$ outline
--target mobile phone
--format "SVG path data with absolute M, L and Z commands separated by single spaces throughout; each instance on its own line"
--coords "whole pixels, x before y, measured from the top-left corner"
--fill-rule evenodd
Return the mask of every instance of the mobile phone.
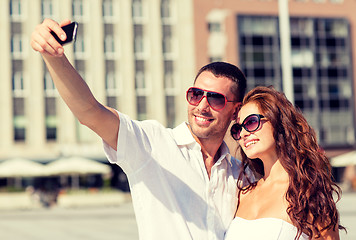
M 77 33 L 78 24 L 77 22 L 73 22 L 69 24 L 62 27 L 63 31 L 65 32 L 67 37 L 66 40 L 62 41 L 52 30 L 51 33 L 58 42 L 62 45 L 69 43 L 73 41 L 75 42 Z

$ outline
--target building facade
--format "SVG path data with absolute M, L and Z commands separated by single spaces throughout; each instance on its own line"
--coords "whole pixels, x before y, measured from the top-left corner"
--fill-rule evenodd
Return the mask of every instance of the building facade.
M 65 46 L 66 55 L 86 81 L 99 101 L 123 112 L 135 119 L 155 119 L 168 127 L 173 127 L 186 119 L 185 90 L 191 85 L 197 69 L 209 62 L 224 60 L 238 65 L 247 76 L 249 89 L 259 85 L 273 85 L 281 91 L 283 86 L 279 23 L 279 0 L 0 0 L 0 70 L 1 74 L 0 89 L 0 160 L 15 157 L 23 157 L 41 161 L 54 159 L 63 155 L 75 155 L 104 159 L 101 139 L 85 127 L 80 125 L 58 95 L 39 53 L 34 52 L 29 45 L 31 32 L 47 17 L 58 21 L 70 19 L 79 23 L 77 42 Z M 331 157 L 356 147 L 355 129 L 356 29 L 356 0 L 288 0 L 294 102 L 302 111 L 316 131 L 321 145 Z M 226 139 L 232 150 L 236 145 L 228 135 Z
M 30 46 L 31 32 L 46 18 L 51 18 L 59 22 L 66 18 L 79 23 L 76 43 L 65 46 L 65 54 L 85 80 L 98 100 L 104 104 L 113 107 L 135 119 L 155 119 L 168 127 L 173 127 L 186 119 L 185 91 L 193 82 L 195 71 L 193 12 L 193 2 L 188 0 L 0 0 L 0 49 L 1 53 L 0 64 L 1 79 L 0 84 L 0 134 L 0 160 L 15 157 L 23 157 L 40 161 L 53 159 L 65 155 L 76 155 L 100 159 L 104 159 L 101 140 L 87 128 L 80 125 L 60 98 L 52 82 L 49 74 L 39 53 L 33 51 Z
M 301 109 L 311 125 L 316 131 L 320 144 L 326 151 L 328 156 L 332 157 L 349 150 L 355 148 L 355 106 L 356 52 L 356 16 L 353 12 L 356 8 L 356 1 L 352 0 L 288 0 L 290 43 L 290 56 L 293 93 L 294 104 Z M 216 60 L 224 60 L 238 65 L 246 75 L 248 82 L 248 90 L 259 85 L 272 85 L 279 90 L 283 90 L 281 47 L 281 36 L 279 16 L 280 2 L 276 0 L 198 0 L 194 2 L 195 12 L 196 46 L 197 66 Z

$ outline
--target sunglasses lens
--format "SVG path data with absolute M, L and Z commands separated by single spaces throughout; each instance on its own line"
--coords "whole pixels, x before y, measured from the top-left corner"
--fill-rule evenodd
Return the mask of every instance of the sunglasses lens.
M 213 92 L 208 92 L 207 97 L 208 102 L 211 107 L 215 110 L 220 110 L 224 108 L 226 103 L 226 99 L 224 95 L 219 93 Z
M 245 120 L 243 124 L 246 130 L 250 132 L 254 132 L 253 131 L 257 130 L 257 128 L 258 128 L 260 124 L 260 120 L 258 116 L 254 115 L 251 116 L 246 119 Z
M 241 138 L 240 134 L 241 132 L 242 126 L 236 123 L 231 127 L 231 133 L 232 137 L 236 140 L 240 140 Z
M 190 88 L 187 92 L 187 100 L 190 104 L 194 105 L 198 105 L 204 95 L 204 91 L 196 88 Z

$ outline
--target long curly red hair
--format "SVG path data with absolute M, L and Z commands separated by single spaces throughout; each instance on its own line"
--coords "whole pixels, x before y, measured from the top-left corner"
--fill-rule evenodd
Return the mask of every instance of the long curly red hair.
M 340 199 L 341 191 L 332 178 L 331 166 L 325 154 L 321 149 L 318 144 L 315 132 L 309 125 L 300 110 L 294 107 L 284 94 L 276 90 L 272 87 L 257 87 L 248 92 L 243 101 L 243 105 L 252 102 L 256 104 L 262 113 L 271 123 L 274 128 L 274 137 L 276 144 L 276 150 L 279 155 L 280 162 L 289 175 L 289 186 L 285 196 L 289 204 L 287 212 L 293 224 L 297 227 L 298 231 L 297 238 L 303 233 L 307 234 L 310 238 L 319 236 L 323 230 L 330 229 L 336 230 L 336 228 L 345 229 L 343 226 L 339 225 L 339 216 L 333 196 L 337 196 L 337 201 Z M 251 163 L 240 147 L 243 164 L 245 168 Z M 240 190 L 248 191 L 256 185 L 251 183 L 246 189 L 238 186 Z M 243 171 L 239 178 L 245 177 L 245 171 Z

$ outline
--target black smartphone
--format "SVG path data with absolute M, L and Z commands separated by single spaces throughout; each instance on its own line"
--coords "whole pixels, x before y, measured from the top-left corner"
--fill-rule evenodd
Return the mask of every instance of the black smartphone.
M 60 38 L 52 31 L 51 33 L 58 42 L 62 45 L 69 43 L 76 40 L 76 39 L 78 24 L 77 22 L 73 22 L 69 24 L 62 27 L 63 31 L 65 32 L 67 37 L 65 41 L 60 40 Z

